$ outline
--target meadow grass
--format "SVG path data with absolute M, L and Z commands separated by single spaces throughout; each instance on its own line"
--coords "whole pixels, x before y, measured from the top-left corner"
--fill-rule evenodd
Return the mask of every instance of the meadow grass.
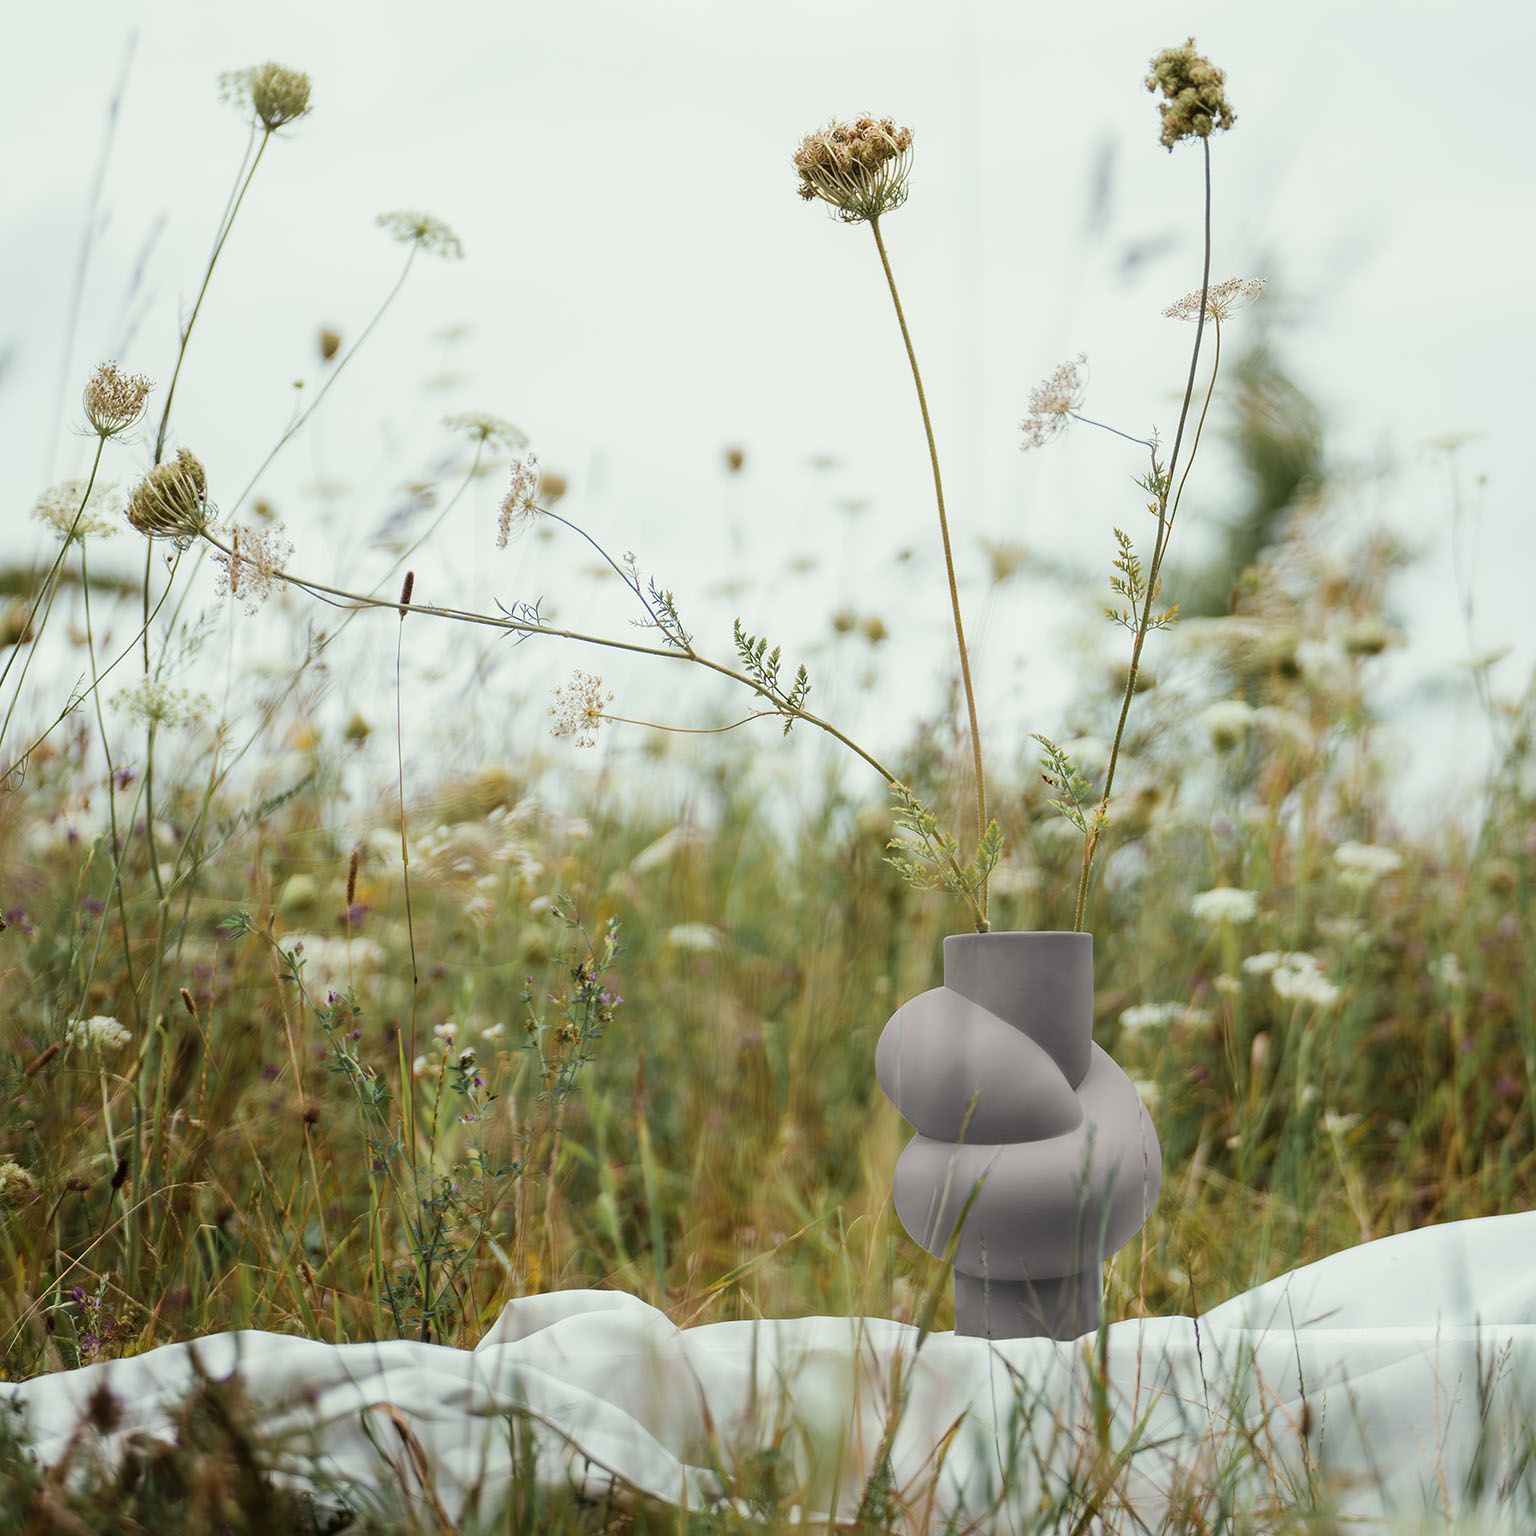
M 223 547 L 226 603 L 201 614 L 147 562 L 141 587 L 92 579 L 83 487 L 52 568 L 7 576 L 24 610 L 6 634 L 18 673 L 7 728 L 33 655 L 79 649 L 94 680 L 107 616 L 142 623 L 142 663 L 125 723 L 84 698 L 18 718 L 0 802 L 0 1256 L 0 1372 L 12 1381 L 225 1330 L 257 1328 L 338 1343 L 401 1336 L 472 1348 L 512 1298 L 569 1287 L 620 1287 L 684 1326 L 731 1319 L 853 1315 L 953 1327 L 944 1266 L 905 1237 L 889 1200 L 904 1129 L 873 1078 L 874 1040 L 900 1001 L 942 981 L 942 938 L 975 925 L 978 892 L 997 930 L 1077 927 L 1093 894 L 1095 1038 L 1136 1081 L 1154 1110 L 1166 1175 L 1144 1233 L 1107 1265 L 1105 1320 L 1198 1314 L 1272 1276 L 1377 1236 L 1532 1206 L 1536 1016 L 1529 763 L 1536 680 L 1517 704 L 1485 700 L 1500 753 L 1470 842 L 1453 823 L 1413 830 L 1390 823 L 1372 686 L 1391 574 L 1407 556 L 1379 533 L 1341 559 L 1321 547 L 1347 491 L 1286 468 L 1304 428 L 1270 413 L 1238 445 L 1290 488 L 1256 485 L 1241 557 L 1176 580 L 1224 599 L 1169 635 L 1166 663 L 1114 668 L 1080 701 L 1067 769 L 1109 819 L 1064 821 L 1037 775 L 990 764 L 985 806 L 1006 850 L 973 882 L 921 893 L 885 857 L 904 810 L 823 784 L 787 842 L 747 787 L 758 742 L 723 734 L 679 799 L 693 815 L 542 795 L 535 757 L 457 763 L 430 787 L 395 778 L 341 790 L 354 741 L 316 728 L 303 687 L 309 653 L 235 732 L 166 686 L 160 664 L 264 592 L 281 563 L 275 545 Z M 76 1483 L 0 1455 L 0 1530 L 324 1529 L 323 1509 L 272 1487 L 238 1386 L 204 1382 L 188 1403 L 178 1442 Z M 486 1530 L 778 1529 L 804 1495 L 779 1443 L 727 1470 L 735 1501 L 710 1516 L 683 1515 L 617 1490 L 601 1505 L 524 1481 Z M 1278 1488 L 1264 1508 L 1240 1507 L 1232 1466 L 1265 1464 L 1266 1447 L 1246 1442 L 1194 1470 L 1165 1531 L 1328 1531 L 1328 1487 Z M 911 799 L 959 825 L 981 787 L 974 710 L 959 680 L 892 767 Z M 1032 1530 L 1137 1529 L 1114 1496 L 1125 1449 L 1101 1439 L 1089 1464 L 1053 1486 Z M 164 460 L 169 391 L 155 447 L 159 477 L 127 512 L 139 531 L 189 544 L 207 507 L 190 469 Z M 260 142 L 232 192 L 208 275 L 271 135 L 306 108 L 290 78 L 248 72 Z M 394 215 L 390 230 L 415 253 L 451 254 L 451 234 L 423 215 Z M 859 1522 L 884 1529 L 912 1514 L 874 1477 Z M 273 787 L 257 792 L 230 769 L 288 745 Z M 1117 564 L 1143 609 L 1137 659 L 1157 585 Z M 612 720 L 579 685 L 569 727 Z M 356 1514 L 358 1525 L 414 1530 L 402 1516 Z M 417 621 L 406 584 L 393 636 Z M 502 429 L 481 418 L 475 462 Z M 1148 488 L 1166 512 L 1171 475 Z M 124 430 L 108 412 L 99 447 Z

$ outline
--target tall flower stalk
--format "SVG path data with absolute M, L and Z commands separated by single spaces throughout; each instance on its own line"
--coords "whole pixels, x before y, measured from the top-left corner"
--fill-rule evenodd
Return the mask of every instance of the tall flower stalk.
M 930 462 L 960 665 L 967 705 L 975 782 L 978 846 L 990 842 L 984 771 L 973 682 L 965 638 L 936 441 L 916 353 L 881 230 L 880 216 L 905 202 L 911 159 L 912 131 L 890 120 L 863 116 L 851 124 L 835 122 L 805 138 L 794 157 L 802 198 L 827 202 L 844 223 L 869 223 L 889 289 L 916 388 Z M 988 929 L 986 866 L 976 888 L 975 904 L 978 932 Z

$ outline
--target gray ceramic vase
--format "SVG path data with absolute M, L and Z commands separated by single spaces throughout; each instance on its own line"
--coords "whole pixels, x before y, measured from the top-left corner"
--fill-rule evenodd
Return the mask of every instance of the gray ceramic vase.
M 941 1257 L 973 1188 L 982 1183 L 960 1234 L 953 1274 L 957 1334 L 998 1338 L 1083 1336 L 1099 1326 L 1103 1263 L 1139 1231 L 1159 1195 L 1162 1167 L 1155 1127 L 1133 1084 L 1093 1039 L 1093 935 L 1069 931 L 1004 932 L 953 935 L 944 940 L 944 985 L 909 1000 L 891 1017 L 878 1042 L 875 1067 L 883 1092 L 917 1131 L 897 1162 L 893 1184 L 895 1208 L 906 1230 L 927 1252 Z

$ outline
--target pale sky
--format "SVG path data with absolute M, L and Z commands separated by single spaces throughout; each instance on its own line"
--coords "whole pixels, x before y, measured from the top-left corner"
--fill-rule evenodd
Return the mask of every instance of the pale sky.
M 1092 415 L 1172 438 L 1190 333 L 1160 311 L 1199 284 L 1199 151 L 1164 152 L 1144 78 L 1151 54 L 1190 35 L 1226 72 L 1238 125 L 1214 141 L 1213 277 L 1266 275 L 1284 361 L 1321 405 L 1335 463 L 1391 465 L 1357 511 L 1426 542 L 1430 554 L 1392 596 L 1414 643 L 1381 663 L 1394 718 L 1416 752 L 1400 794 L 1429 795 L 1487 753 L 1479 716 L 1414 700 L 1413 682 L 1470 652 L 1450 579 L 1450 496 L 1429 439 L 1470 430 L 1460 463 L 1480 525 L 1463 551 L 1476 601 L 1475 648 L 1515 647 L 1493 674 L 1496 693 L 1517 696 L 1536 657 L 1528 584 L 1533 536 L 1520 445 L 1529 438 L 1533 116 L 1528 78 L 1536 13 L 1520 3 L 1242 5 L 1125 0 L 1079 8 L 986 0 L 482 3 L 89 4 L 16 15 L 6 102 L 0 458 L 8 557 L 47 549 L 26 509 L 51 480 L 86 470 L 90 443 L 68 431 L 92 365 L 109 356 L 163 384 L 246 138 L 241 119 L 217 98 L 219 73 L 271 58 L 311 73 L 314 112 L 270 145 L 210 289 L 178 388 L 172 438 L 205 460 L 214 502 L 231 504 L 301 401 L 324 381 L 314 339 L 323 324 L 353 340 L 397 277 L 403 254 L 373 223 L 382 210 L 421 209 L 447 221 L 465 245 L 463 262 L 419 261 L 395 306 L 263 485 L 297 547 L 293 567 L 322 580 L 365 587 L 390 563 L 368 537 L 456 447 L 440 418 L 479 409 L 514 420 L 572 489 L 561 510 L 673 591 L 701 649 L 729 662 L 733 617 L 811 665 L 820 707 L 878 753 L 893 753 L 933 702 L 954 645 L 917 405 L 871 239 L 798 199 L 789 157 L 801 136 L 836 115 L 891 114 L 917 136 L 910 201 L 883 224 L 927 380 L 990 732 L 1003 758 L 1033 731 L 1057 733 L 1073 686 L 1062 639 L 1081 612 L 1047 585 L 1013 584 L 985 617 L 983 537 L 1083 563 L 1110 576 L 1114 525 L 1138 526 L 1137 452 L 1079 426 L 1036 454 L 1017 451 L 1029 390 L 1068 356 L 1089 355 Z M 617 584 L 591 581 L 592 551 L 571 536 L 493 547 L 502 473 L 472 485 L 417 566 L 417 600 L 480 607 L 542 597 L 559 623 L 633 636 Z M 505 651 L 480 710 L 527 698 L 526 731 L 557 752 L 538 724 L 552 685 L 578 666 L 602 671 L 619 713 L 698 724 L 724 695 L 666 665 L 537 640 Z M 1235 485 L 1217 452 L 1196 469 L 1170 561 L 1189 558 Z M 870 654 L 858 641 L 822 651 L 832 609 L 847 604 L 889 626 L 872 693 L 856 688 Z M 113 97 L 124 81 L 71 347 L 71 300 Z M 379 712 L 375 681 L 393 678 L 393 628 L 379 620 L 369 633 L 370 681 L 342 703 Z M 281 653 L 304 608 L 242 631 L 240 644 Z M 130 484 L 148 462 L 146 443 L 112 450 L 107 476 Z M 131 570 L 137 550 L 124 537 L 102 551 Z M 762 749 L 785 751 L 777 726 L 763 724 Z M 747 454 L 740 476 L 722 466 L 731 445 Z

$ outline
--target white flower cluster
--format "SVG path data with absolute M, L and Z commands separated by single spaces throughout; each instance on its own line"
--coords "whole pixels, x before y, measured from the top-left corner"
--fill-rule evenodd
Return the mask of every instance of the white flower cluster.
M 64 1037 L 67 1044 L 80 1044 L 86 1047 L 104 1050 L 120 1048 L 131 1041 L 131 1032 L 111 1016 L 95 1016 L 87 1020 L 72 1020 L 65 1026 Z
M 1133 1034 L 1146 1030 L 1166 1027 L 1178 1022 L 1190 1027 L 1197 1027 L 1210 1021 L 1208 1013 L 1191 1005 L 1174 1002 L 1156 1002 L 1137 1005 L 1122 1011 L 1118 1018 L 1122 1028 Z
M 1357 889 L 1367 889 L 1380 877 L 1400 869 L 1404 861 L 1401 855 L 1393 849 L 1347 841 L 1334 851 L 1334 862 L 1339 868 L 1341 881 Z
M 718 949 L 720 945 L 720 936 L 714 928 L 704 923 L 686 923 L 671 927 L 666 934 L 666 944 L 693 952 L 704 952 Z
M 1246 972 L 1257 975 L 1269 974 L 1277 995 L 1284 999 L 1309 1002 L 1319 1007 L 1328 1006 L 1337 1000 L 1341 990 L 1323 976 L 1317 958 L 1306 952 L 1266 952 L 1245 958 L 1241 965 Z
M 1190 903 L 1190 912 L 1197 920 L 1217 925 L 1224 922 L 1245 923 L 1252 921 L 1258 913 L 1258 897 L 1254 892 L 1223 886 L 1194 895 Z
M 1458 956 L 1450 951 L 1439 956 L 1428 968 L 1430 976 L 1451 990 L 1461 990 L 1466 985 L 1466 976 Z
M 348 976 L 357 977 L 366 971 L 378 969 L 385 961 L 384 951 L 378 944 L 366 938 L 354 937 L 349 942 L 345 937 L 314 934 L 305 932 L 289 932 L 281 941 L 284 951 L 299 949 L 305 986 L 317 1003 L 324 1006 L 331 991 L 343 995 L 351 983 Z

